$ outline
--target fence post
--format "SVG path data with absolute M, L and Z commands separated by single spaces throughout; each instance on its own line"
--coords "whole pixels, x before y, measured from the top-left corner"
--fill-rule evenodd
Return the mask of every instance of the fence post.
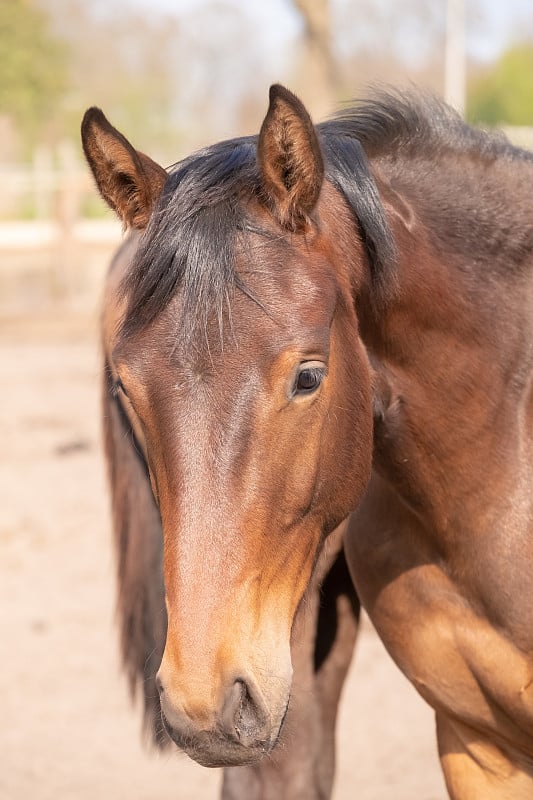
M 51 206 L 51 199 L 53 188 L 53 171 L 52 156 L 49 148 L 43 145 L 36 147 L 33 155 L 32 174 L 34 215 L 37 220 L 43 220 L 50 218 Z
M 80 214 L 81 200 L 80 192 L 81 188 L 78 176 L 79 168 L 74 147 L 70 141 L 66 140 L 60 143 L 57 151 L 59 168 L 56 201 L 56 220 L 58 227 L 58 248 L 56 270 L 56 286 L 62 295 L 69 296 L 73 294 L 78 283 L 75 259 L 75 226 Z

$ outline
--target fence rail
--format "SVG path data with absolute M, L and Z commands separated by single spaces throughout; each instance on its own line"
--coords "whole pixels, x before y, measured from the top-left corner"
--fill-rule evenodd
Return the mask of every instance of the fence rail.
M 65 235 L 64 228 L 55 221 L 50 220 L 40 221 L 22 221 L 0 222 L 0 253 L 6 253 L 29 251 L 36 249 L 59 247 Z M 74 222 L 70 231 L 70 237 L 76 242 L 82 245 L 111 245 L 116 246 L 121 237 L 121 226 L 118 221 L 110 220 L 93 220 L 81 219 Z
M 58 304 L 94 305 L 99 294 L 105 267 L 121 239 L 121 226 L 112 214 L 106 212 L 104 204 L 98 197 L 88 171 L 79 161 L 74 150 L 65 144 L 54 155 L 47 150 L 37 150 L 32 164 L 24 166 L 0 165 L 0 315 L 45 309 Z

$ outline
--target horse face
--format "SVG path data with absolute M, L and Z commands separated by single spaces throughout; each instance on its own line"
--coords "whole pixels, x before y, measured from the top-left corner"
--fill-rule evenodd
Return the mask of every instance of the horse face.
M 214 320 L 192 340 L 179 340 L 182 307 L 180 294 L 152 325 L 115 346 L 112 361 L 118 392 L 144 450 L 163 523 L 165 584 L 168 616 L 167 641 L 158 679 L 166 728 L 178 744 L 203 764 L 240 763 L 256 759 L 276 743 L 288 702 L 291 682 L 290 635 L 295 612 L 304 594 L 325 536 L 349 513 L 361 495 L 369 475 L 371 429 L 369 368 L 360 342 L 348 287 L 342 284 L 323 235 L 311 231 L 304 237 L 262 241 L 258 236 L 242 253 L 254 253 L 254 263 L 240 258 L 240 271 L 260 305 L 237 290 L 222 338 Z
M 146 325 L 116 339 L 114 321 L 120 305 L 110 298 L 107 350 L 116 392 L 146 459 L 163 526 L 165 587 L 168 618 L 167 639 L 158 679 L 164 724 L 174 741 L 200 763 L 208 766 L 253 763 L 271 749 L 278 739 L 289 699 L 291 680 L 290 636 L 294 616 L 308 585 L 324 538 L 354 507 L 365 488 L 370 472 L 372 430 L 369 367 L 358 334 L 352 296 L 354 272 L 360 269 L 361 243 L 344 241 L 353 224 L 335 191 L 322 183 L 320 153 L 305 112 L 288 95 L 274 97 L 257 145 L 265 196 L 248 207 L 249 230 L 235 247 L 236 270 L 247 291 L 235 290 L 225 310 L 221 332 L 220 320 L 207 315 L 204 324 L 180 337 L 191 311 L 179 285 L 170 303 Z M 130 189 L 112 201 L 134 220 L 139 218 L 139 196 L 151 196 L 149 188 L 134 195 Z M 288 154 L 279 153 L 280 125 L 296 133 Z M 122 158 L 119 189 L 124 186 L 125 164 Z

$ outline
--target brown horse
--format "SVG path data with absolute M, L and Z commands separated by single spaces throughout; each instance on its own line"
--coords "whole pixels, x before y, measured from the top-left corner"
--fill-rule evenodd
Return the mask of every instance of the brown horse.
M 169 735 L 200 763 L 250 766 L 227 770 L 224 791 L 227 798 L 326 798 L 331 788 L 336 703 L 353 644 L 357 606 L 350 596 L 342 554 L 325 582 L 325 609 L 337 616 L 330 628 L 320 623 L 317 588 L 336 554 L 337 527 L 355 508 L 344 540 L 349 564 L 362 600 L 393 658 L 436 711 L 439 749 L 450 795 L 460 800 L 533 797 L 533 637 L 530 570 L 533 542 L 531 484 L 533 401 L 533 218 L 528 214 L 533 158 L 504 141 L 473 130 L 437 101 L 384 95 L 314 129 L 302 104 L 282 87 L 272 87 L 270 107 L 258 137 L 222 143 L 183 161 L 169 174 L 131 146 L 96 109 L 88 112 L 83 125 L 84 148 L 102 194 L 128 227 L 142 231 L 130 237 L 108 278 L 103 330 L 107 371 L 104 403 L 118 551 L 123 644 L 132 682 L 144 675 L 147 712 L 158 714 L 151 681 L 155 669 L 164 726 Z

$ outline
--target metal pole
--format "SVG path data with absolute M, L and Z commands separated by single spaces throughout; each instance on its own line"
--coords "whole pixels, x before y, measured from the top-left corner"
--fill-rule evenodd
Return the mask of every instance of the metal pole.
M 465 0 L 447 0 L 447 18 L 445 52 L 445 81 L 444 92 L 446 101 L 455 108 L 463 115 L 465 108 L 465 78 L 466 74 L 465 53 Z

